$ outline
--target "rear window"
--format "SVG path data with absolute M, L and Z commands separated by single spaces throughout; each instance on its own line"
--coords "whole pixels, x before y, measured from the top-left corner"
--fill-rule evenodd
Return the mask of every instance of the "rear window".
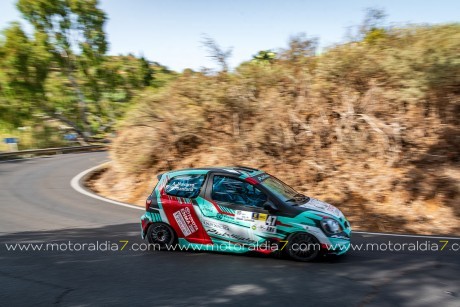
M 189 198 L 193 198 L 197 197 L 203 184 L 205 178 L 205 174 L 192 174 L 190 175 L 181 175 L 171 178 L 167 184 L 165 188 L 166 193 L 171 196 Z

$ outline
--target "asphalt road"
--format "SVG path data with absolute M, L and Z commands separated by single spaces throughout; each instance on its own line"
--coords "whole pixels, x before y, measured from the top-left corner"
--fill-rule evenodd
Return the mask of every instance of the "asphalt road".
M 147 304 L 157 306 L 259 305 L 342 306 L 460 306 L 460 251 L 452 251 L 460 241 L 451 237 L 443 251 L 352 251 L 344 258 L 326 258 L 314 263 L 302 263 L 269 257 L 232 255 L 200 252 L 168 252 L 134 251 L 134 247 L 141 247 L 139 218 L 143 211 L 118 206 L 85 196 L 72 189 L 69 182 L 78 173 L 107 160 L 106 152 L 62 155 L 14 162 L 0 163 L 0 306 L 56 305 L 71 306 L 86 306 Z M 441 238 L 421 238 L 355 234 L 352 240 L 354 244 L 383 243 L 391 242 L 395 249 L 409 243 L 444 245 Z M 40 244 L 57 243 L 66 251 L 17 251 L 8 250 L 6 244 L 35 243 Z M 98 244 L 102 250 L 106 243 L 112 249 L 95 251 L 87 249 Z M 120 250 L 125 243 L 119 241 L 129 241 L 124 249 Z M 69 251 L 79 247 L 86 250 Z

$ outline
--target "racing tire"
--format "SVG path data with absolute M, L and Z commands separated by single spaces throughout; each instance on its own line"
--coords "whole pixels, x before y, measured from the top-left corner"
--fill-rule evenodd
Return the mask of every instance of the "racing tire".
M 154 250 L 156 249 L 163 250 L 167 247 L 173 245 L 176 241 L 177 237 L 173 229 L 169 225 L 165 223 L 158 222 L 156 223 L 152 223 L 147 230 L 146 237 L 149 243 L 150 244 L 154 244 Z
M 320 244 L 316 238 L 310 234 L 303 232 L 299 232 L 291 235 L 288 239 L 288 244 L 286 247 L 286 252 L 289 257 L 290 258 L 297 261 L 306 262 L 312 261 L 319 257 L 321 253 Z

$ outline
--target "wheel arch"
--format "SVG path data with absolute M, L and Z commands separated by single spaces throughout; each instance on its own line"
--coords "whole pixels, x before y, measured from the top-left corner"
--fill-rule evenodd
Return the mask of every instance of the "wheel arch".
M 165 222 L 161 221 L 159 221 L 151 222 L 153 221 L 149 222 L 148 227 L 146 227 L 145 234 L 144 236 L 146 237 L 148 232 L 148 229 L 153 225 L 157 224 L 161 224 L 165 225 L 170 228 L 174 236 L 174 240 L 172 244 L 177 244 L 179 238 L 177 233 L 173 227 L 169 224 Z M 147 239 L 148 241 L 148 238 Z

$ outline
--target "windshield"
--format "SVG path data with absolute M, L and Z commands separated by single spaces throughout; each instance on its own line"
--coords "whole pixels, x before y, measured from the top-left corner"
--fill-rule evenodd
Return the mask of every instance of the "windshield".
M 267 176 L 260 184 L 269 190 L 281 199 L 282 201 L 296 203 L 300 201 L 305 201 L 308 197 L 300 193 L 299 193 L 289 186 L 278 179 L 272 176 Z

